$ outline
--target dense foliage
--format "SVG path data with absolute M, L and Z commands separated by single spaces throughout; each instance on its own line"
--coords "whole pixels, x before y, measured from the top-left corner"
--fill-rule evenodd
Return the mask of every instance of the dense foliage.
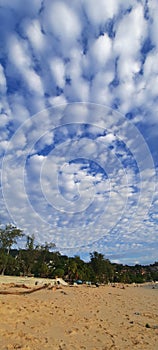
M 69 257 L 65 255 L 61 255 L 60 252 L 56 251 L 54 244 L 45 242 L 45 245 L 35 245 L 35 240 L 34 236 L 26 236 L 26 244 L 25 249 L 11 249 L 12 245 L 17 243 L 17 239 L 23 235 L 22 231 L 11 225 L 6 225 L 6 227 L 0 230 L 0 274 L 29 276 L 33 275 L 36 277 L 48 277 L 50 278 L 61 277 L 68 281 L 72 282 L 78 280 L 105 283 L 111 282 L 132 283 L 143 283 L 149 281 L 158 281 L 158 262 L 147 266 L 138 265 L 132 266 L 112 263 L 107 259 L 105 258 L 103 254 L 96 252 L 90 253 L 90 261 L 88 262 L 83 261 L 79 256 Z

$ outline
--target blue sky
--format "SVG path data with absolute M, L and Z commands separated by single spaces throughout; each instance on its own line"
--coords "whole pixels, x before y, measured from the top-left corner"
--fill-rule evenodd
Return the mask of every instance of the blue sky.
M 0 0 L 0 162 L 1 166 L 0 209 L 0 220 L 1 224 L 12 223 L 23 230 L 25 234 L 34 235 L 37 243 L 54 242 L 61 253 L 71 255 L 78 254 L 85 259 L 89 259 L 89 253 L 96 250 L 102 253 L 112 261 L 131 264 L 140 263 L 152 263 L 158 259 L 158 193 L 157 189 L 158 111 L 158 4 L 157 0 L 114 0 L 108 1 L 76 0 L 28 0 L 25 4 L 19 0 Z

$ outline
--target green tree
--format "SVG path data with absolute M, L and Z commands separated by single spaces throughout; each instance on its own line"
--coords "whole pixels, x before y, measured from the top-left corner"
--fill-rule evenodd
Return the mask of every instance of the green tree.
M 90 262 L 90 266 L 91 266 L 94 272 L 96 277 L 96 281 L 102 282 L 106 283 L 113 280 L 114 276 L 114 270 L 112 265 L 109 260 L 104 258 L 104 255 L 95 251 L 89 255 L 91 259 Z
M 28 275 L 32 273 L 32 269 L 35 262 L 35 260 L 37 256 L 37 250 L 34 243 L 35 239 L 35 236 L 33 235 L 31 236 L 27 235 L 26 238 L 26 249 L 24 249 L 20 250 L 19 255 L 21 270 L 21 271 L 24 275 Z
M 23 236 L 22 230 L 21 230 L 10 224 L 8 225 L 6 225 L 5 228 L 0 228 L 0 270 L 2 275 L 4 274 L 7 267 L 7 262 L 8 264 L 9 258 L 10 250 L 13 244 L 17 244 L 17 240 L 18 238 Z
M 33 274 L 37 277 L 46 277 L 50 276 L 50 269 L 49 262 L 51 259 L 51 254 L 54 254 L 49 251 L 49 250 L 55 247 L 55 243 L 47 243 L 46 241 L 44 245 L 35 245 L 35 237 L 34 235 L 30 236 L 29 235 L 25 238 L 27 239 L 26 244 L 26 249 L 20 251 L 21 269 L 24 275 L 28 275 Z
M 68 276 L 69 280 L 73 281 L 73 280 L 78 278 L 78 275 L 77 264 L 74 259 L 75 258 L 71 258 L 70 256 L 68 264 Z
M 96 276 L 96 279 L 100 281 L 101 282 L 103 282 L 103 278 L 105 270 L 104 257 L 104 255 L 95 251 L 92 253 L 90 253 L 90 263 L 93 270 Z
M 64 269 L 63 269 L 59 267 L 60 268 L 57 267 L 54 271 L 54 272 L 52 277 L 56 278 L 54 277 L 63 278 L 64 274 Z

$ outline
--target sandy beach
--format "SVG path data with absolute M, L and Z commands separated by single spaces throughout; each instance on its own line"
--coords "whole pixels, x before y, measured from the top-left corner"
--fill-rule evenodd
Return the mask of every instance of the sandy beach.
M 81 285 L 83 286 L 70 286 L 57 288 L 43 289 L 30 294 L 26 294 L 29 289 L 35 286 L 35 279 L 25 280 L 26 289 L 24 286 L 19 287 L 13 283 L 23 282 L 23 280 L 4 277 L 0 279 L 0 292 L 9 291 L 12 293 L 27 292 L 24 294 L 19 295 L 11 294 L 0 294 L 0 310 L 1 314 L 0 333 L 0 350 L 7 350 L 19 349 L 24 350 L 78 350 L 82 349 L 89 350 L 108 350 L 113 349 L 122 350 L 127 349 L 158 350 L 158 290 L 141 287 L 131 286 L 98 286 L 100 287 Z

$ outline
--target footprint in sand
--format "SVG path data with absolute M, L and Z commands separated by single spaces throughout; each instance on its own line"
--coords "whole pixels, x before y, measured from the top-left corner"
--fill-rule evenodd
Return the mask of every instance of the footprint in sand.
M 78 328 L 73 328 L 75 329 L 68 330 L 66 333 L 70 335 L 76 334 L 79 330 Z

